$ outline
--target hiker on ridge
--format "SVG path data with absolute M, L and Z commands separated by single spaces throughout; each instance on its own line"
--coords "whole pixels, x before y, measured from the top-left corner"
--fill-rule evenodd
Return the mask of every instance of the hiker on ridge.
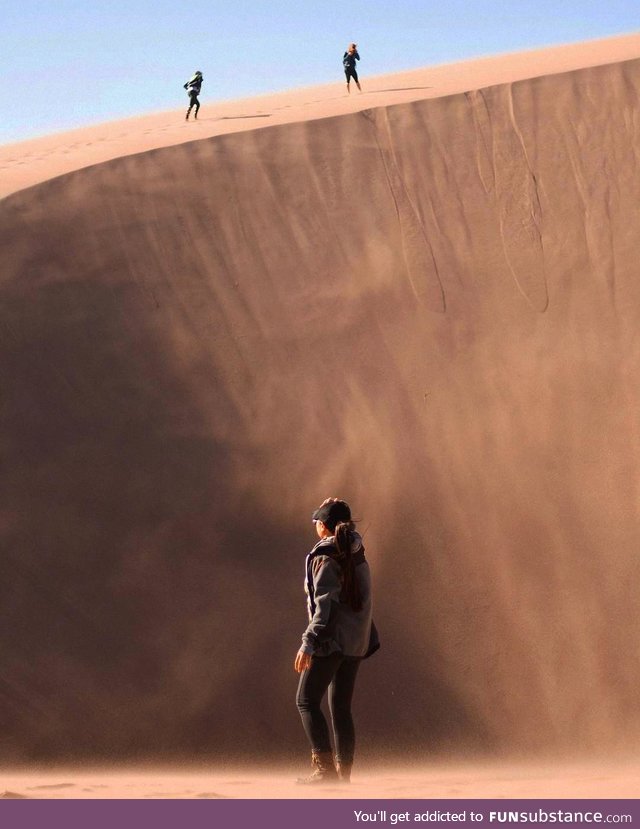
M 350 81 L 353 77 L 359 91 L 362 91 L 358 78 L 358 75 L 356 69 L 356 61 L 361 60 L 355 43 L 351 43 L 348 48 L 343 57 L 343 65 L 346 78 L 347 92 L 350 93 Z
M 198 70 L 194 73 L 193 77 L 184 84 L 184 88 L 189 96 L 189 107 L 188 107 L 185 120 L 188 120 L 191 110 L 195 106 L 194 118 L 197 119 L 200 106 L 198 98 L 203 80 L 202 72 Z

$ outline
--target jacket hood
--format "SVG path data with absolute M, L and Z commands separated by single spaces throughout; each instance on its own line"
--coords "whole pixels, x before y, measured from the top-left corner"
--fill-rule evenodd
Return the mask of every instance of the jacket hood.
M 364 549 L 361 535 L 355 530 L 351 532 L 351 551 L 352 555 Z M 324 546 L 335 549 L 335 536 L 330 536 L 319 541 L 312 550 L 311 553 L 322 552 L 322 547 Z M 331 554 L 328 550 L 326 554 L 330 555 Z

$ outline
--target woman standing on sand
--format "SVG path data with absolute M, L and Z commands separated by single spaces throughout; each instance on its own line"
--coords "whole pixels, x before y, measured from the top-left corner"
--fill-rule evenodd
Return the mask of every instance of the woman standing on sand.
M 198 70 L 194 74 L 191 79 L 184 84 L 184 88 L 189 96 L 190 101 L 185 120 L 188 120 L 191 110 L 195 105 L 194 119 L 197 119 L 200 106 L 198 98 L 203 80 L 202 72 Z
M 353 78 L 360 92 L 362 90 L 358 79 L 358 75 L 356 69 L 356 61 L 361 60 L 355 43 L 351 43 L 343 56 L 343 63 L 346 79 L 347 91 L 350 95 L 350 80 Z
M 331 497 L 325 501 L 312 515 L 319 541 L 306 557 L 305 588 L 307 595 L 309 623 L 302 637 L 302 644 L 295 658 L 294 666 L 300 677 L 296 701 L 303 725 L 312 749 L 313 774 L 297 782 L 313 784 L 338 781 L 349 782 L 355 747 L 355 732 L 350 708 L 357 674 L 362 659 L 371 655 L 380 646 L 372 618 L 371 577 L 361 537 L 356 531 L 348 503 Z M 332 753 L 329 729 L 321 708 L 321 702 L 328 688 L 329 705 L 335 742 L 335 761 Z

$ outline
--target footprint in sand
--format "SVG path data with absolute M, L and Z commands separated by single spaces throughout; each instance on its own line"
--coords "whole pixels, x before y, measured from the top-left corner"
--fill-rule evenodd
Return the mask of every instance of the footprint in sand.
M 29 799 L 28 796 L 19 793 L 6 790 L 0 795 L 0 799 Z

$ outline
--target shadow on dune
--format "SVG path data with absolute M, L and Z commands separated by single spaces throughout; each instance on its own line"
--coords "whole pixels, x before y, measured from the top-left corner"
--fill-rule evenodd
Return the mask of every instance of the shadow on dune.
M 397 92 L 406 91 L 423 90 L 432 89 L 432 86 L 417 86 L 413 87 L 407 86 L 408 87 L 393 88 L 389 88 L 377 90 L 367 90 L 367 94 L 373 94 L 385 92 Z
M 253 115 L 229 116 L 221 116 L 215 120 L 239 120 L 253 118 L 266 118 L 271 117 L 271 114 L 257 114 Z

